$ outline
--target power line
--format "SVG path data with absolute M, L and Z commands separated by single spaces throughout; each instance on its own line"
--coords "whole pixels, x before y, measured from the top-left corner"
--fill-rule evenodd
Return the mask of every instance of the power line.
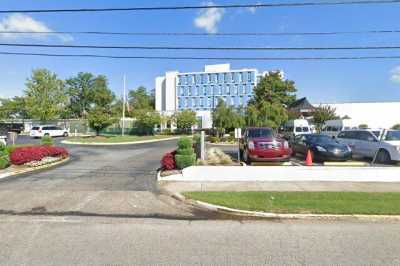
M 230 32 L 222 33 L 202 33 L 180 32 L 118 32 L 96 31 L 30 31 L 0 31 L 0 34 L 64 34 L 101 35 L 116 35 L 149 36 L 290 36 L 313 35 L 339 35 L 362 34 L 385 34 L 400 33 L 400 30 L 370 30 L 368 31 L 341 31 L 319 32 L 246 32 L 228 33 Z
M 327 6 L 350 5 L 357 5 L 380 4 L 400 3 L 400 0 L 374 0 L 342 1 L 338 1 L 316 2 L 304 2 L 282 3 L 274 3 L 238 4 L 216 5 L 171 6 L 128 7 L 106 8 L 89 8 L 67 9 L 36 9 L 14 10 L 0 10 L 0 13 L 46 13 L 77 12 L 102 12 L 125 11 L 152 11 L 175 10 L 191 10 L 198 9 L 221 8 L 229 9 L 238 8 L 262 8 L 285 7 L 295 7 L 318 6 Z
M 12 52 L 0 52 L 0 55 L 34 56 L 55 57 L 73 57 L 94 58 L 117 59 L 136 59 L 159 60 L 224 60 L 241 61 L 245 60 L 250 61 L 254 60 L 255 61 L 308 61 L 331 60 L 360 60 L 379 59 L 383 60 L 390 59 L 400 59 L 400 55 L 388 56 L 360 56 L 338 57 L 184 57 L 162 56 L 118 56 L 110 55 L 88 54 L 60 54 L 38 53 Z
M 196 46 L 198 47 L 182 46 L 134 46 L 100 45 L 79 45 L 57 44 L 37 44 L 15 43 L 0 43 L 0 46 L 19 47 L 25 47 L 48 48 L 67 48 L 90 49 L 119 49 L 142 50 L 197 50 L 240 51 L 274 51 L 278 50 L 285 51 L 306 51 L 329 50 L 379 50 L 396 49 L 400 49 L 400 46 L 353 46 L 331 47 L 204 47 Z

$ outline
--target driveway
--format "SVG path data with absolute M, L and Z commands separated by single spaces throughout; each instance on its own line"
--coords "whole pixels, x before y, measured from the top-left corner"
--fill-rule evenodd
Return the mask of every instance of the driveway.
M 89 215 L 153 217 L 158 216 L 184 218 L 193 218 L 196 214 L 186 206 L 161 193 L 157 186 L 156 171 L 160 164 L 159 162 L 163 154 L 174 149 L 177 141 L 164 141 L 162 142 L 122 146 L 106 146 L 102 147 L 65 145 L 71 154 L 71 160 L 66 164 L 53 169 L 4 179 L 0 181 L 0 213 L 25 214 L 38 214 L 61 215 L 66 214 Z M 18 143 L 26 143 L 32 141 L 27 137 L 20 136 Z M 56 139 L 58 146 L 61 139 Z

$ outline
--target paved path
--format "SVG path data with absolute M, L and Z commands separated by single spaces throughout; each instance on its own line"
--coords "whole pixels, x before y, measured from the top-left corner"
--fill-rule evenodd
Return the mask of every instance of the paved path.
M 79 219 L 53 219 L 14 217 L 0 217 L 0 260 L 2 265 L 211 265 L 400 265 L 400 224 L 388 223 L 312 222 L 222 221 L 182 221 L 159 219 L 105 219 L 101 218 Z
M 71 154 L 71 161 L 65 165 L 49 170 L 0 180 L 0 213 L 25 214 L 40 213 L 44 215 L 65 215 L 69 214 L 80 215 L 90 215 L 140 217 L 185 217 L 190 218 L 194 216 L 193 211 L 179 202 L 161 194 L 158 189 L 156 179 L 156 171 L 159 166 L 159 161 L 165 152 L 173 150 L 176 146 L 176 141 L 166 141 L 156 143 L 111 147 L 101 147 L 67 146 Z M 19 141 L 27 141 L 22 137 Z

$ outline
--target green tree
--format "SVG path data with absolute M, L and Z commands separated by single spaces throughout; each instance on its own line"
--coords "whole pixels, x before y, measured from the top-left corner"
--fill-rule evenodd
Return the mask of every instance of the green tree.
M 228 107 L 225 102 L 221 99 L 220 98 L 216 107 L 213 111 L 212 113 L 213 127 L 217 130 L 217 134 L 219 135 L 223 135 L 228 130 L 234 129 L 235 128 L 239 128 L 243 126 L 245 121 L 244 120 L 244 116 L 242 111 L 240 110 L 235 110 L 232 106 Z
M 185 111 L 178 112 L 174 114 L 174 121 L 176 125 L 178 130 L 182 132 L 190 132 L 193 125 L 194 126 L 197 122 L 196 114 L 194 111 L 188 110 L 183 110 Z
M 394 130 L 400 130 L 400 122 L 399 124 L 395 124 L 392 128 Z
M 17 96 L 11 99 L 0 99 L 0 118 L 3 119 L 27 119 L 29 118 L 28 113 L 26 107 L 26 101 L 24 97 L 21 97 Z
M 108 81 L 106 77 L 102 75 L 98 75 L 93 81 L 93 87 L 91 91 L 91 96 L 90 98 L 91 106 L 96 106 L 101 107 L 107 109 L 111 109 L 113 103 L 115 99 L 115 95 L 108 87 Z
M 33 71 L 31 78 L 28 79 L 26 83 L 25 95 L 27 111 L 28 115 L 35 119 L 39 119 L 43 122 L 58 118 L 66 106 L 67 100 L 65 89 L 65 85 L 62 80 L 58 79 L 57 75 L 45 69 L 38 69 Z
M 100 131 L 107 128 L 109 126 L 116 122 L 118 120 L 114 117 L 113 117 L 110 111 L 100 106 L 96 106 L 92 108 L 91 108 L 88 113 L 88 118 L 89 126 L 96 131 L 96 136 L 100 136 Z
M 89 111 L 92 101 L 92 93 L 94 84 L 95 76 L 90 73 L 80 72 L 74 77 L 72 77 L 66 80 L 67 92 L 69 99 L 69 111 L 73 117 L 78 118 L 85 117 Z
M 260 81 L 254 90 L 254 97 L 250 100 L 247 108 L 246 109 L 246 124 L 249 126 L 266 126 L 276 128 L 288 120 L 288 114 L 285 107 L 295 101 L 296 97 L 296 90 L 294 82 L 290 80 L 284 80 L 279 72 L 270 72 L 262 77 Z
M 161 123 L 161 117 L 159 113 L 155 111 L 142 109 L 142 110 L 137 111 L 136 118 L 136 123 L 141 132 L 138 133 L 149 135 L 154 133 L 154 127 L 157 125 Z
M 293 81 L 289 80 L 283 80 L 281 74 L 277 71 L 275 72 L 270 72 L 261 78 L 260 82 L 257 85 L 254 90 L 254 98 L 250 103 L 260 104 L 264 102 L 279 103 L 288 106 L 296 100 L 296 94 L 297 90 Z
M 368 124 L 360 124 L 358 127 L 361 129 L 368 129 L 369 128 Z
M 146 89 L 145 87 L 141 86 L 135 90 L 133 90 L 129 91 L 128 96 L 128 100 L 129 104 L 133 111 L 140 110 L 153 110 L 155 109 L 154 102 L 154 95 L 149 94 Z
M 336 113 L 336 109 L 330 106 L 319 106 L 315 111 L 313 116 L 313 120 L 316 126 L 317 131 L 318 130 L 321 130 L 322 127 L 326 121 L 331 120 L 337 119 L 339 118 Z

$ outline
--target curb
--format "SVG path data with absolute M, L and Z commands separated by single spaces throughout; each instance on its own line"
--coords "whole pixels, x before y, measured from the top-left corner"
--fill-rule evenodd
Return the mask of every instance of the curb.
M 213 204 L 208 203 L 196 200 L 192 200 L 187 198 L 180 193 L 170 193 L 172 197 L 178 200 L 182 201 L 195 207 L 202 208 L 214 212 L 218 212 L 231 215 L 250 218 L 278 219 L 295 220 L 333 220 L 331 221 L 340 220 L 349 220 L 372 221 L 400 221 L 400 215 L 347 215 L 325 214 L 288 214 L 270 213 L 255 211 L 249 211 L 231 208 Z
M 33 167 L 19 170 L 15 170 L 15 171 L 3 174 L 0 174 L 0 180 L 6 178 L 22 174 L 35 172 L 38 171 L 45 169 L 51 168 L 68 162 L 70 160 L 70 156 L 66 158 L 61 160 L 50 164 L 46 164 L 41 166 Z
M 207 141 L 206 143 L 205 141 L 205 144 L 215 146 L 238 146 L 238 143 L 231 143 L 233 144 L 229 143 L 212 143 Z
M 172 138 L 159 139 L 151 140 L 147 140 L 130 142 L 126 142 L 106 143 L 89 143 L 77 142 L 73 142 L 66 140 L 61 141 L 62 144 L 73 145 L 95 146 L 111 146 L 130 145 L 147 143 L 151 143 L 165 141 L 178 139 L 181 137 L 170 137 Z

